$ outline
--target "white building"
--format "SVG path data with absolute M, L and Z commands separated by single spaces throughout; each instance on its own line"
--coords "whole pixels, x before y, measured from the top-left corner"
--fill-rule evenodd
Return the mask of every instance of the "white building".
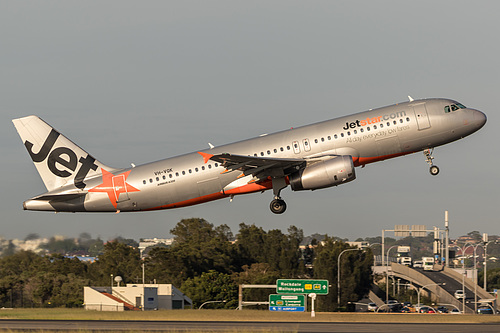
M 192 307 L 192 300 L 171 284 L 131 284 L 123 287 L 84 287 L 84 302 L 86 310 L 109 311 L 140 310 L 154 310 L 163 309 L 167 310 L 178 309 L 183 309 L 188 306 Z

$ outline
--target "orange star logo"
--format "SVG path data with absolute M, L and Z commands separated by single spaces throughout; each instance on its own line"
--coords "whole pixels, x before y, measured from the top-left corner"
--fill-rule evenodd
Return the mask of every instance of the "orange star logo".
M 118 175 L 114 175 L 106 170 L 101 168 L 102 174 L 102 178 L 103 182 L 95 187 L 89 190 L 89 192 L 103 192 L 107 193 L 110 200 L 113 206 L 117 209 L 117 204 L 119 197 L 121 193 L 135 192 L 140 191 L 126 182 L 126 180 L 131 170 L 124 173 Z

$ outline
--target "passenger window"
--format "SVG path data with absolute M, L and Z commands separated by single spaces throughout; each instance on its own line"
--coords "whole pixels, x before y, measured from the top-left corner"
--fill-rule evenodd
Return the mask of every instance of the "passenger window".
M 264 156 L 264 152 L 261 152 L 260 155 L 263 156 Z
M 143 180 L 143 184 L 146 184 L 147 183 L 146 180 Z
M 162 179 L 165 180 L 166 178 L 165 174 L 164 176 L 163 174 Z
M 323 142 L 325 141 L 323 136 L 321 139 L 322 143 Z
M 185 171 L 182 171 L 182 175 L 185 175 L 186 174 Z
M 277 153 L 277 149 L 274 149 L 274 153 Z
M 370 131 L 370 127 L 365 128 L 368 130 L 366 131 Z
M 284 148 L 282 147 L 280 147 L 280 151 L 283 152 L 284 150 Z
M 349 130 L 347 133 L 347 135 L 349 135 L 350 137 L 351 134 Z
M 394 125 L 397 125 L 397 123 L 395 119 L 393 122 Z
M 355 133 L 353 134 L 357 134 L 357 130 L 352 131 Z
M 344 137 L 344 133 L 341 133 L 341 137 Z
M 169 178 L 172 178 L 174 176 L 171 174 L 169 174 Z
M 179 175 L 178 171 L 177 173 L 176 171 L 175 176 L 178 177 Z
M 270 155 L 271 154 L 270 150 L 267 150 L 267 154 Z
M 380 128 L 383 128 L 383 124 L 380 124 Z
M 199 172 L 199 170 L 196 166 L 195 171 L 195 172 Z
M 331 140 L 331 136 L 328 136 L 327 139 L 330 140 Z
M 153 179 L 150 178 L 149 181 L 151 184 L 153 181 Z
M 337 139 L 338 137 L 337 133 L 336 135 L 335 133 L 334 138 Z
M 403 119 L 400 119 L 400 123 L 403 123 Z
M 387 122 L 386 124 L 389 128 L 390 126 L 390 122 Z
M 362 129 L 361 127 L 360 132 L 362 132 L 363 134 L 364 130 L 363 127 Z
M 190 168 L 188 171 L 191 175 L 192 171 Z
M 375 129 L 377 129 L 377 126 L 375 125 L 372 127 Z
M 210 164 L 209 163 L 208 168 L 211 169 L 212 165 Z
M 410 120 L 409 116 L 408 118 L 407 116 L 406 121 L 409 122 Z
M 317 143 L 318 143 L 318 139 L 315 139 L 314 142 Z
M 287 150 L 290 150 L 292 148 L 289 146 L 287 146 Z

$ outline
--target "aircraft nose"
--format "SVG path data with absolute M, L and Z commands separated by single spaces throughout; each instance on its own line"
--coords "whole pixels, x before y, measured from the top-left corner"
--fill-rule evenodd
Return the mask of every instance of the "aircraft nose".
M 478 110 L 474 110 L 473 117 L 474 122 L 478 129 L 482 128 L 485 124 L 487 120 L 487 119 L 486 115 L 482 112 Z

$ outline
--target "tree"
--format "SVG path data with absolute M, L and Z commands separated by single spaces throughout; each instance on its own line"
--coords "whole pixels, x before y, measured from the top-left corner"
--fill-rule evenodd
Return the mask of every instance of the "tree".
M 104 252 L 92 266 L 90 270 L 90 274 L 92 281 L 95 285 L 108 285 L 110 281 L 110 275 L 122 277 L 124 283 L 134 283 L 136 276 L 142 276 L 142 271 L 139 250 L 116 241 L 108 242 L 104 247 Z
M 328 295 L 318 299 L 318 308 L 322 311 L 334 311 L 342 306 L 346 306 L 349 301 L 355 301 L 359 299 L 368 292 L 372 278 L 371 271 L 371 267 L 373 264 L 373 255 L 370 249 L 353 251 L 349 251 L 342 254 L 340 263 L 341 281 L 341 303 L 337 304 L 337 296 L 339 292 L 337 288 L 338 266 L 338 258 L 341 252 L 347 249 L 356 249 L 341 241 L 335 241 L 331 238 L 327 238 L 324 243 L 319 245 L 316 249 L 316 255 L 314 261 L 314 279 L 327 279 L 332 286 Z
M 24 240 L 26 241 L 39 239 L 40 238 L 39 234 L 35 233 L 31 233 L 27 235 Z
M 183 292 L 191 298 L 193 302 L 193 306 L 198 307 L 205 302 L 210 301 L 220 301 L 209 306 L 212 308 L 236 308 L 238 301 L 238 288 L 232 279 L 230 275 L 210 270 L 210 271 L 202 273 L 201 276 L 190 278 L 183 284 Z
M 181 286 L 184 281 L 190 278 L 193 278 L 211 270 L 227 274 L 233 272 L 236 268 L 234 264 L 236 254 L 230 242 L 232 235 L 230 229 L 225 224 L 214 228 L 212 224 L 203 219 L 195 218 L 181 220 L 170 232 L 175 236 L 175 243 L 170 248 L 160 248 L 158 247 L 151 249 L 146 260 L 146 273 L 148 277 L 157 279 L 163 283 L 171 283 Z
M 293 226 L 289 227 L 287 236 L 277 229 L 266 232 L 260 227 L 253 225 L 249 226 L 241 222 L 236 244 L 239 255 L 240 263 L 248 265 L 255 263 L 268 263 L 272 269 L 280 271 L 282 277 L 292 278 L 305 271 L 303 261 L 301 261 L 302 255 L 299 249 L 299 246 L 303 239 L 303 231 Z
M 279 271 L 273 270 L 268 263 L 255 263 L 250 266 L 244 265 L 241 272 L 237 272 L 233 273 L 232 277 L 236 285 L 247 284 L 273 285 L 281 276 Z M 245 300 L 268 300 L 269 289 L 252 288 L 243 290 Z

